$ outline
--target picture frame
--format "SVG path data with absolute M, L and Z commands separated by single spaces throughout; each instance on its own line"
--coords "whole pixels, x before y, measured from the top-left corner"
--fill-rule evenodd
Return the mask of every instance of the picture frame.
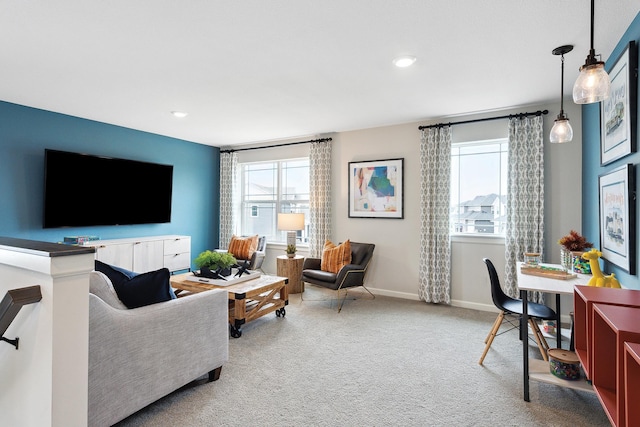
M 403 186 L 404 172 L 404 158 L 396 158 L 394 159 L 374 160 L 355 162 L 349 162 L 348 167 L 348 217 L 353 218 L 383 218 L 404 219 L 404 190 Z
M 635 219 L 635 191 L 634 168 L 633 164 L 627 164 L 599 176 L 600 241 L 600 250 L 602 254 L 602 258 L 620 267 L 630 274 L 635 274 L 635 260 L 636 256 L 635 243 L 636 228 Z
M 637 91 L 637 50 L 635 42 L 631 41 L 616 61 L 610 71 L 611 87 L 610 96 L 600 103 L 601 155 L 601 165 L 605 165 L 636 151 Z

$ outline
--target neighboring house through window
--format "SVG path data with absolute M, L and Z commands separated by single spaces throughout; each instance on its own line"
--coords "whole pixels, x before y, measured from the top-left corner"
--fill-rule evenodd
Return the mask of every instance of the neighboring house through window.
M 452 144 L 451 155 L 451 202 L 450 227 L 451 233 L 495 234 L 504 235 L 506 214 L 507 179 L 508 167 L 508 139 L 489 140 L 457 143 Z
M 268 242 L 286 242 L 286 231 L 277 231 L 277 213 L 305 213 L 305 222 L 308 223 L 309 205 L 309 158 L 304 158 L 261 162 L 239 163 L 241 192 L 240 225 L 242 235 L 265 235 Z M 300 242 L 308 242 L 308 225 L 305 223 L 305 230 L 296 231 Z

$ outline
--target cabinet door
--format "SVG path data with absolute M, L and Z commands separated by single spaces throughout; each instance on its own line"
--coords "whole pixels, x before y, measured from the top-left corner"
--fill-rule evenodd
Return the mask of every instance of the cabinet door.
M 155 241 L 147 241 L 135 242 L 133 245 L 133 271 L 140 273 L 157 270 L 163 267 L 164 261 L 164 248 L 162 239 Z
M 129 270 L 133 270 L 133 243 L 124 243 L 122 244 L 117 244 L 101 245 L 96 247 L 96 259 L 105 263 Z

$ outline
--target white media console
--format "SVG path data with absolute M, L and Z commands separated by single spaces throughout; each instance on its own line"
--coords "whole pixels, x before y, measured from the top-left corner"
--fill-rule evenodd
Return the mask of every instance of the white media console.
M 140 273 L 156 270 L 165 267 L 171 272 L 191 269 L 191 236 L 173 235 L 156 236 L 132 238 L 86 241 L 81 246 L 96 248 L 95 258 L 105 263 Z

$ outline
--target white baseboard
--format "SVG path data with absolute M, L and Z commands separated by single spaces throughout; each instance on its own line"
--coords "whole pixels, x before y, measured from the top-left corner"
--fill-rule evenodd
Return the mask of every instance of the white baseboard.
M 451 300 L 451 306 L 488 312 L 498 313 L 500 311 L 494 305 L 478 303 L 460 300 Z M 404 292 L 388 291 L 390 290 L 373 288 L 366 286 L 374 295 L 378 295 L 391 297 L 410 300 L 419 301 L 420 299 L 417 293 L 415 294 Z M 571 320 L 569 315 L 561 315 L 561 322 L 564 324 L 570 324 Z
M 471 309 L 480 311 L 493 312 L 498 313 L 499 311 L 495 305 L 491 304 L 492 305 L 459 300 L 452 300 L 450 305 L 457 307 Z
M 372 288 L 368 286 L 367 287 L 374 295 L 378 295 L 391 297 L 403 299 L 414 300 L 419 301 L 420 299 L 417 294 L 401 292 L 392 291 L 384 289 Z

